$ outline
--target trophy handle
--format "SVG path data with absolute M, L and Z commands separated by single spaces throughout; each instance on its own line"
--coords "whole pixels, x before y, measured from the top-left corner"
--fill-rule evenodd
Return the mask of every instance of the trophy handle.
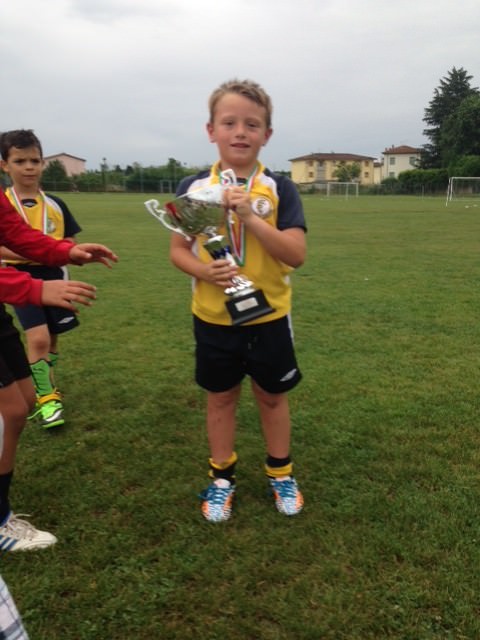
M 184 232 L 179 226 L 175 226 L 172 222 L 172 219 L 168 211 L 161 209 L 158 200 L 154 199 L 150 199 L 144 203 L 145 206 L 148 212 L 152 215 L 164 226 L 171 231 L 175 232 L 181 235 L 186 239 L 191 240 L 191 237 Z
M 231 169 L 223 170 L 220 174 L 221 182 L 222 186 L 228 187 L 229 186 L 236 186 L 237 184 L 237 180 L 235 172 Z

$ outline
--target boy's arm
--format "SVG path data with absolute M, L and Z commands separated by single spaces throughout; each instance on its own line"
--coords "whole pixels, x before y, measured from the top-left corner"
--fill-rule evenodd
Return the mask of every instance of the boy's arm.
M 236 215 L 244 222 L 246 228 L 259 240 L 266 251 L 273 257 L 291 267 L 296 268 L 302 265 L 306 256 L 306 241 L 304 228 L 298 227 L 291 227 L 284 229 L 278 229 L 256 215 L 253 211 L 249 194 L 241 187 L 231 187 L 225 191 L 225 202 L 227 207 L 235 210 Z
M 81 304 L 89 306 L 96 296 L 96 288 L 92 285 L 79 281 L 65 280 L 57 280 L 45 281 L 33 278 L 28 273 L 19 271 L 13 267 L 0 268 L 0 302 L 20 306 L 29 304 L 55 306 L 63 307 L 76 312 L 76 304 Z
M 219 286 L 225 288 L 232 286 L 232 278 L 238 274 L 238 269 L 227 260 L 221 259 L 203 263 L 192 251 L 193 241 L 189 241 L 184 238 L 178 233 L 172 233 L 170 245 L 170 260 L 177 268 L 195 278 L 200 279 Z
M 0 247 L 0 258 L 3 260 L 19 260 L 23 258 L 23 256 L 21 256 L 13 251 L 4 246 Z
M 0 189 L 0 244 L 16 254 L 27 257 L 32 260 L 54 266 L 65 264 L 69 261 L 68 257 L 72 244 L 66 241 L 57 241 L 32 228 L 23 221 L 4 194 Z
M 115 262 L 119 259 L 112 251 L 103 245 L 92 243 L 85 243 L 76 245 L 67 240 L 55 240 L 32 228 L 23 221 L 0 189 L 0 243 L 18 254 L 34 261 L 51 266 L 60 266 L 70 263 L 79 265 L 94 262 L 100 262 L 110 267 L 110 262 Z

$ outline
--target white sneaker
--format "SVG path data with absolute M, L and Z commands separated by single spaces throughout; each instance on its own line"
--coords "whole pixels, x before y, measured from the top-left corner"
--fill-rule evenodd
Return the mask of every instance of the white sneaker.
M 0 551 L 20 551 L 44 548 L 57 543 L 57 538 L 49 532 L 38 530 L 31 524 L 27 521 L 22 519 L 17 515 L 11 513 L 8 519 L 4 525 L 0 527 Z

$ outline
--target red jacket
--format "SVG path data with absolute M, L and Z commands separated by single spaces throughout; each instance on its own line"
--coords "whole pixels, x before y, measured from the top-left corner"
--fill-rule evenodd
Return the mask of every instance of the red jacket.
M 69 263 L 69 253 L 73 245 L 72 241 L 64 240 L 57 241 L 32 228 L 27 224 L 13 207 L 0 188 L 0 244 L 25 257 L 49 266 L 60 266 Z M 41 298 L 43 282 L 42 280 L 32 278 L 28 273 L 19 271 L 12 267 L 1 267 L 0 272 L 0 301 L 19 306 L 29 304 L 41 305 Z

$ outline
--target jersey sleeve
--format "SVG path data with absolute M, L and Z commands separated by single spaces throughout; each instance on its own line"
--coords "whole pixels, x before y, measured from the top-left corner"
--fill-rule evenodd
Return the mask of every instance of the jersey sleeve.
M 307 230 L 303 207 L 299 193 L 295 185 L 290 179 L 285 176 L 279 176 L 277 185 L 279 196 L 279 203 L 277 227 L 282 230 L 290 228 L 297 227 Z
M 184 195 L 188 192 L 190 186 L 197 178 L 198 180 L 198 175 L 193 175 L 191 176 L 187 176 L 181 180 L 179 184 L 178 185 L 175 195 L 177 197 Z
M 51 194 L 48 194 L 48 197 L 54 200 L 58 205 L 61 208 L 64 220 L 64 237 L 72 237 L 76 235 L 83 230 L 80 226 L 69 209 L 66 203 L 60 198 Z

